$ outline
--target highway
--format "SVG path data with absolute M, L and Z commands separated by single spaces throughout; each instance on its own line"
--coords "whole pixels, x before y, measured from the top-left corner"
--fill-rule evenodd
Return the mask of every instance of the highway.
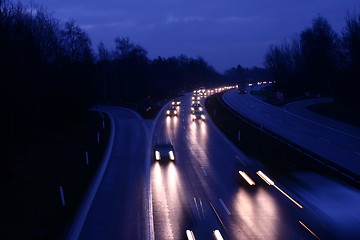
M 104 159 L 96 177 L 72 227 L 69 233 L 68 239 L 82 239 L 86 240 L 97 239 L 146 239 L 146 224 L 145 175 L 145 159 L 149 158 L 146 153 L 148 141 L 142 119 L 133 111 L 127 109 L 116 107 L 99 107 L 98 111 L 105 112 L 110 116 L 113 121 L 113 140 L 110 147 L 108 158 Z
M 360 210 L 357 205 L 360 200 L 359 191 L 311 172 L 297 172 L 290 178 L 283 177 L 272 183 L 273 178 L 267 174 L 267 170 L 258 160 L 245 156 L 219 131 L 206 113 L 206 120 L 193 122 L 190 116 L 191 93 L 181 97 L 180 113 L 178 117 L 166 117 L 165 112 L 168 106 L 163 108 L 155 121 L 144 120 L 131 110 L 115 107 L 102 107 L 96 110 L 108 113 L 114 127 L 110 139 L 109 149 L 70 231 L 67 239 L 115 239 L 154 240 L 187 239 L 187 230 L 192 231 L 196 239 L 214 239 L 214 231 L 218 231 L 225 240 L 235 239 L 357 239 L 360 235 Z M 151 146 L 166 141 L 171 142 L 175 150 L 175 161 L 155 161 Z M 243 170 L 256 184 L 251 186 L 238 172 Z M 146 125 L 153 124 L 150 136 Z M 260 170 L 271 180 L 256 172 Z
M 224 101 L 231 107 L 242 115 L 270 130 L 303 147 L 348 170 L 360 175 L 360 132 L 359 128 L 353 127 L 344 128 L 342 123 L 339 127 L 334 126 L 335 121 L 331 121 L 332 125 L 320 123 L 313 118 L 302 117 L 302 113 L 294 107 L 289 106 L 289 111 L 286 111 L 282 109 L 263 102 L 248 94 L 239 94 L 235 91 L 229 91 L 223 95 Z M 295 110 L 296 114 L 289 112 Z
M 218 229 L 225 239 L 317 239 L 330 239 L 339 237 L 323 225 L 322 220 L 323 215 L 314 210 L 308 210 L 313 207 L 297 195 L 293 195 L 279 183 L 269 185 L 257 175 L 256 171 L 260 170 L 266 173 L 266 169 L 260 163 L 253 159 L 248 159 L 219 132 L 207 115 L 206 121 L 191 122 L 190 114 L 191 94 L 186 94 L 181 100 L 180 115 L 176 117 L 166 117 L 165 112 L 160 113 L 153 138 L 153 143 L 170 141 L 175 148 L 176 162 L 163 162 L 153 161 L 150 169 L 153 215 L 155 239 L 186 239 L 186 230 L 191 230 L 197 239 L 215 239 L 212 232 Z M 257 185 L 251 186 L 239 175 L 238 170 L 245 171 Z M 294 201 L 290 199 L 282 193 L 287 193 Z

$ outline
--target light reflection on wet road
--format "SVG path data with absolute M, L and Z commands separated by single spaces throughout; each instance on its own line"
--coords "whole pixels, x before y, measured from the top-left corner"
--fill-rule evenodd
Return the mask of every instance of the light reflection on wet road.
M 255 174 L 256 169 L 247 168 L 236 158 L 237 154 L 214 128 L 207 115 L 206 121 L 191 121 L 190 114 L 190 96 L 181 97 L 182 102 L 178 117 L 171 117 L 161 116 L 155 129 L 154 143 L 169 141 L 174 145 L 176 161 L 166 163 L 154 162 L 151 167 L 151 181 L 155 235 L 155 239 L 186 239 L 185 230 L 193 230 L 196 239 L 213 239 L 213 231 L 218 229 L 225 239 L 313 239 L 312 235 L 299 224 L 299 220 L 309 221 L 310 217 L 304 217 L 305 213 L 275 189 L 267 184 Z M 245 170 L 256 182 L 256 186 L 250 186 L 244 181 L 240 181 L 238 171 Z M 328 237 L 322 228 L 316 228 L 318 235 Z M 310 225 L 320 225 L 315 219 Z

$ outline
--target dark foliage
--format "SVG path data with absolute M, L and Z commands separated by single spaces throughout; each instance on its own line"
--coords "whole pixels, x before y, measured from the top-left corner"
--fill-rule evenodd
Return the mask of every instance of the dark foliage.
M 249 68 L 244 68 L 240 65 L 239 64 L 236 68 L 234 67 L 229 69 L 224 72 L 224 76 L 228 83 L 234 84 L 238 84 L 244 87 L 248 85 L 250 83 L 255 84 L 253 83 L 267 81 L 271 78 L 270 77 L 268 71 L 265 69 L 257 67 Z
M 360 99 L 357 93 L 360 89 L 359 81 L 360 77 L 360 17 L 355 14 L 353 16 L 348 15 L 346 19 L 346 25 L 342 33 L 342 38 L 337 35 L 324 17 L 319 16 L 314 19 L 311 26 L 307 28 L 289 41 L 284 41 L 280 44 L 270 46 L 265 56 L 265 65 L 271 74 L 272 78 L 276 81 L 276 91 L 284 92 L 287 98 L 316 94 L 325 94 L 333 96 L 337 102 L 360 107 Z

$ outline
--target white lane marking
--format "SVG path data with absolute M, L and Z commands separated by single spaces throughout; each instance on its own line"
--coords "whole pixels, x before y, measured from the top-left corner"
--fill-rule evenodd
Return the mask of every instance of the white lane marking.
M 183 125 L 183 129 L 186 129 L 185 125 L 184 127 Z
M 330 143 L 330 140 L 327 139 L 323 137 L 319 137 L 320 139 L 326 142 Z
M 202 167 L 201 166 L 202 173 L 203 171 L 204 176 L 207 176 L 207 174 L 204 168 Z
M 239 162 L 245 166 L 247 165 L 237 154 L 235 157 Z
M 219 199 L 220 202 L 223 207 L 229 216 L 230 215 L 231 215 L 230 211 L 229 210 L 225 204 L 222 199 Z
M 199 217 L 200 220 L 201 218 L 198 206 L 196 198 L 194 196 L 193 200 L 194 199 L 195 206 Z

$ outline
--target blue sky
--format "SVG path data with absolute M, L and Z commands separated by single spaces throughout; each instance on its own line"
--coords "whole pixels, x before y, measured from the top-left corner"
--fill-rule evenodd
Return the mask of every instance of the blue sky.
M 320 14 L 328 19 L 335 30 L 340 33 L 343 26 L 346 12 L 355 10 L 360 14 L 360 0 L 354 0 L 216 0 L 63 0 L 32 0 L 34 2 L 47 7 L 48 11 L 52 12 L 56 18 L 63 20 L 74 19 L 90 35 L 95 49 L 101 39 L 108 48 L 112 48 L 116 37 L 129 37 L 131 41 L 141 45 L 147 50 L 149 58 L 176 56 L 182 54 L 192 57 L 202 56 L 220 72 L 239 64 L 245 67 L 257 66 L 262 67 L 263 57 L 269 45 L 278 43 L 286 37 L 290 37 L 310 25 L 313 18 Z M 21 0 L 24 4 L 28 4 L 30 0 Z

